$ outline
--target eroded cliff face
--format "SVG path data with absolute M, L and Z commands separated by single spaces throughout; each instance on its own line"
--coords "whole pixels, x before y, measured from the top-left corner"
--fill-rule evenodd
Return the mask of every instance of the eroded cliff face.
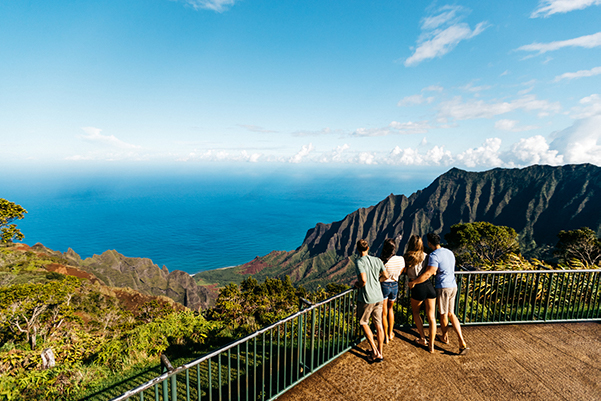
M 485 221 L 514 228 L 519 234 L 522 251 L 527 253 L 555 245 L 558 231 L 575 229 L 586 226 L 601 234 L 601 168 L 588 164 L 555 167 L 547 166 L 533 166 L 521 169 L 495 169 L 483 172 L 469 172 L 454 168 L 439 177 L 428 187 L 407 197 L 403 195 L 391 195 L 376 205 L 353 212 L 340 221 L 327 224 L 318 224 L 308 231 L 303 243 L 296 251 L 283 253 L 274 252 L 252 262 L 256 265 L 261 264 L 262 270 L 253 275 L 258 277 L 290 275 L 294 282 L 312 287 L 329 281 L 350 282 L 354 278 L 353 261 L 356 241 L 364 237 L 371 245 L 371 253 L 379 255 L 384 239 L 402 236 L 399 248 L 403 251 L 411 234 L 422 236 L 429 232 L 436 232 L 443 238 L 453 224 L 480 221 Z
M 147 258 L 134 258 L 126 257 L 113 250 L 109 250 L 100 255 L 95 255 L 82 261 L 81 264 L 84 269 L 91 272 L 104 281 L 108 285 L 118 287 L 130 287 L 140 292 L 152 295 L 164 295 L 189 308 L 194 310 L 205 309 L 210 302 L 207 290 L 199 286 L 191 276 L 183 271 L 175 270 L 170 273 L 164 265 L 162 269 Z
M 144 294 L 156 296 L 166 296 L 191 309 L 196 310 L 207 308 L 211 302 L 211 298 L 207 289 L 199 286 L 190 275 L 182 271 L 176 270 L 169 272 L 166 267 L 160 268 L 148 258 L 138 258 L 126 257 L 114 250 L 108 250 L 103 253 L 84 260 L 71 249 L 64 253 L 51 250 L 37 243 L 33 248 L 43 250 L 47 253 L 60 256 L 68 260 L 74 265 L 92 274 L 99 279 L 106 285 L 113 287 L 128 287 Z

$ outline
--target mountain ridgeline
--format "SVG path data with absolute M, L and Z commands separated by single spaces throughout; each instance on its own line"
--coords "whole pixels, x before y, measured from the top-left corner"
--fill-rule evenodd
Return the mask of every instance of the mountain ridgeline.
M 522 252 L 527 255 L 542 256 L 556 244 L 558 231 L 575 229 L 586 226 L 601 235 L 601 168 L 590 164 L 557 166 L 533 166 L 521 169 L 495 169 L 483 172 L 469 172 L 454 168 L 439 177 L 428 187 L 409 196 L 391 194 L 377 205 L 360 209 L 346 216 L 343 220 L 328 224 L 319 223 L 307 233 L 302 245 L 292 252 L 274 252 L 231 270 L 230 274 L 252 275 L 258 278 L 290 275 L 293 282 L 311 287 L 328 282 L 350 282 L 354 277 L 354 270 L 350 268 L 357 239 L 365 238 L 371 245 L 370 254 L 379 254 L 385 239 L 401 236 L 400 246 L 401 254 L 411 234 L 422 236 L 429 232 L 436 232 L 443 238 L 453 224 L 483 221 L 514 228 L 518 233 Z M 202 272 L 198 276 L 207 282 L 216 282 L 212 272 Z

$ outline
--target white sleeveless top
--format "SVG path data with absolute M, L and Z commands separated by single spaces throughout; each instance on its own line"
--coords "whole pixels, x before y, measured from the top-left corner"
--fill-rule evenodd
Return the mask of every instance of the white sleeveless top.
M 399 279 L 402 270 L 405 266 L 405 262 L 403 257 L 395 255 L 391 257 L 385 265 L 385 267 L 388 273 L 389 277 L 385 282 L 397 282 Z

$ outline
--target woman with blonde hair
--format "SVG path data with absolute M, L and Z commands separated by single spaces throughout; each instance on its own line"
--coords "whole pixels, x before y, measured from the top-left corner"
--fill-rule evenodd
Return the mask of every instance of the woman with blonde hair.
M 413 317 L 421 338 L 414 339 L 418 344 L 428 347 L 429 353 L 434 353 L 434 345 L 436 334 L 435 305 L 436 305 L 436 292 L 430 280 L 424 282 L 416 285 L 411 289 L 411 305 Z M 427 264 L 427 256 L 424 250 L 422 239 L 416 235 L 412 235 L 409 239 L 404 257 L 406 265 L 408 278 L 410 281 L 414 280 L 424 271 Z M 426 314 L 429 325 L 429 342 L 426 338 L 420 313 L 421 304 L 425 302 L 425 306 Z
M 384 297 L 382 312 L 382 319 L 385 337 L 384 342 L 387 343 L 394 338 L 394 315 L 393 306 L 398 294 L 398 280 L 405 267 L 404 257 L 396 255 L 396 244 L 394 239 L 389 238 L 385 240 L 380 257 L 387 271 L 389 278 L 381 283 L 382 292 Z

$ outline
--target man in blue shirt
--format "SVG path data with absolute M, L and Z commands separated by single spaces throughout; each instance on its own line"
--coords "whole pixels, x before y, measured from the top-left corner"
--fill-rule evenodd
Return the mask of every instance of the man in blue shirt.
M 427 238 L 428 246 L 434 251 L 429 255 L 428 266 L 426 271 L 409 283 L 409 288 L 426 281 L 435 274 L 435 286 L 437 293 L 437 302 L 440 314 L 441 330 L 442 334 L 435 337 L 445 344 L 449 343 L 448 335 L 449 321 L 457 333 L 460 346 L 459 351 L 459 355 L 465 355 L 469 349 L 463 337 L 460 325 L 459 320 L 454 313 L 455 301 L 457 290 L 457 286 L 454 273 L 455 269 L 455 258 L 453 252 L 445 248 L 442 248 L 440 244 L 440 235 L 433 233 L 428 233 Z
M 358 279 L 354 286 L 358 289 L 357 299 L 358 303 L 357 308 L 357 317 L 372 350 L 372 355 L 368 358 L 372 361 L 383 361 L 383 355 L 382 353 L 384 340 L 384 332 L 382 324 L 382 305 L 383 297 L 380 282 L 385 280 L 389 277 L 382 261 L 378 258 L 368 255 L 369 246 L 365 240 L 362 239 L 357 242 L 357 250 L 360 256 L 357 260 L 356 265 L 356 271 Z M 369 326 L 369 322 L 370 316 L 376 328 L 378 344 L 375 343 L 372 332 Z

